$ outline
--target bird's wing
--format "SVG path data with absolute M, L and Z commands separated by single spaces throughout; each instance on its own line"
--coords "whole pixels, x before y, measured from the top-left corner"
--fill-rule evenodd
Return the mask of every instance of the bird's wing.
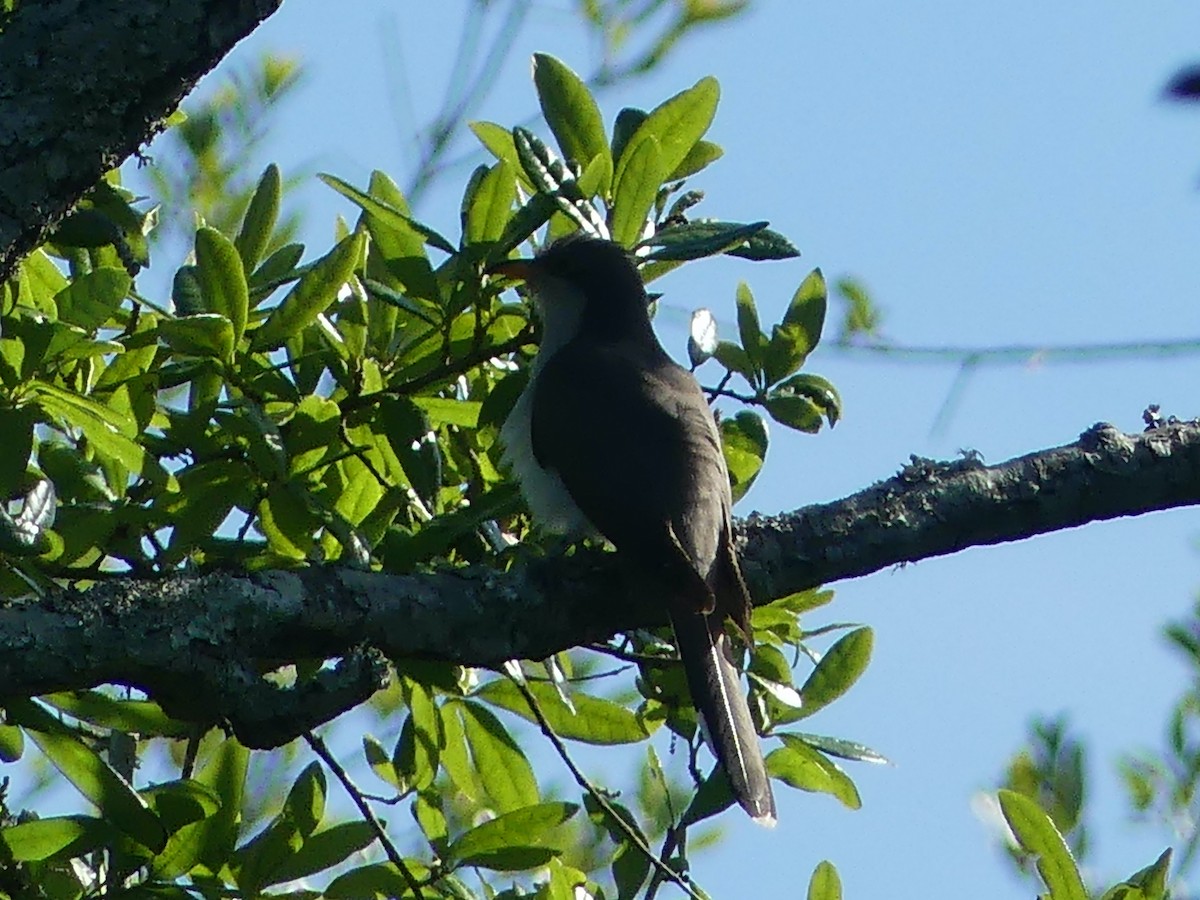
M 741 805 L 760 823 L 774 823 L 774 799 L 723 621 L 729 615 L 750 641 L 750 600 L 733 550 L 728 477 L 715 420 L 694 378 L 663 355 L 650 363 L 627 347 L 576 341 L 551 358 L 539 374 L 532 419 L 532 446 L 540 466 L 556 471 L 579 509 L 646 580 L 646 587 L 667 604 L 692 698 L 703 718 L 713 748 Z
M 693 377 L 663 354 L 650 364 L 624 346 L 576 341 L 552 357 L 539 374 L 532 418 L 532 446 L 540 466 L 556 471 L 578 507 L 595 527 L 632 561 L 660 565 L 663 557 L 681 552 L 704 582 L 718 557 L 729 514 L 729 487 L 719 436 L 711 413 Z

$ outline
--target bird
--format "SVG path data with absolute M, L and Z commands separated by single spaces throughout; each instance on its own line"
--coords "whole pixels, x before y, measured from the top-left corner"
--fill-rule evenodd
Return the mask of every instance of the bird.
M 531 259 L 510 259 L 491 266 L 488 273 L 524 281 L 541 325 L 541 339 L 526 385 L 501 429 L 502 461 L 515 476 L 536 526 L 571 539 L 597 535 L 609 541 L 649 602 L 662 602 L 669 614 L 688 687 L 710 745 L 738 803 L 758 824 L 775 825 L 775 803 L 760 744 L 746 701 L 725 620 L 731 619 L 751 647 L 751 600 L 740 569 L 732 530 L 730 485 L 716 420 L 695 377 L 669 356 L 652 329 L 647 291 L 633 258 L 619 243 L 578 232 L 554 241 Z

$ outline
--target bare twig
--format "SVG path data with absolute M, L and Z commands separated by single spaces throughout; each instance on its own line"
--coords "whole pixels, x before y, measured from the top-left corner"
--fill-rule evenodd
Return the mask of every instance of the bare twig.
M 401 874 L 414 897 L 421 898 L 421 889 L 420 885 L 370 806 L 366 798 L 354 784 L 345 770 L 331 753 L 321 737 L 311 731 L 303 734 L 307 743 L 339 780 L 359 810 L 363 818 L 370 826 L 388 858 Z
M 685 878 L 675 871 L 657 856 L 642 837 L 609 802 L 603 791 L 594 786 L 574 762 L 565 745 L 545 716 L 536 698 L 523 680 L 508 674 L 510 679 L 522 694 L 543 733 L 550 742 L 580 787 L 591 796 L 629 840 L 648 860 L 659 876 L 676 884 L 695 900 L 703 900 L 702 895 L 698 893 Z

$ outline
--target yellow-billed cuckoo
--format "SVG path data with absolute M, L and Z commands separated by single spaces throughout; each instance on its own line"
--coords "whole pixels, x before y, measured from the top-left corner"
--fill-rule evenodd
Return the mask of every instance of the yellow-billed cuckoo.
M 574 235 L 556 242 L 534 259 L 503 262 L 489 271 L 526 280 L 542 323 L 542 339 L 527 386 L 501 430 L 506 459 L 517 477 L 535 521 L 549 530 L 575 537 L 598 533 L 611 542 L 647 594 L 660 598 L 670 615 L 690 692 L 738 803 L 760 824 L 774 824 L 776 807 L 724 623 L 728 616 L 750 641 L 750 599 L 740 571 L 732 539 L 730 486 L 715 419 L 695 378 L 667 355 L 652 330 L 645 288 L 633 261 L 617 243 Z

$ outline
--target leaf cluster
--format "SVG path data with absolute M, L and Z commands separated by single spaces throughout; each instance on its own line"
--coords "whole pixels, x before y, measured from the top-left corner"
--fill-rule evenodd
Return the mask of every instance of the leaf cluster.
M 509 545 L 530 528 L 516 491 L 499 468 L 498 431 L 523 388 L 538 329 L 524 304 L 506 299 L 485 272 L 492 263 L 579 229 L 618 240 L 636 253 L 648 282 L 690 261 L 724 253 L 755 261 L 794 257 L 795 248 L 765 224 L 688 219 L 700 196 L 682 186 L 722 154 L 705 136 L 716 112 L 719 86 L 709 77 L 648 111 L 625 109 L 609 134 L 588 88 L 559 60 L 539 54 L 533 79 L 557 152 L 530 130 L 475 122 L 472 129 L 497 161 L 473 172 L 464 190 L 456 240 L 417 220 L 397 184 L 379 171 L 361 188 L 329 174 L 322 178 L 358 210 L 352 223 L 339 222 L 333 245 L 315 254 L 294 241 L 280 213 L 284 176 L 267 166 L 234 222 L 198 222 L 190 256 L 174 273 L 170 298 L 145 297 L 136 284 L 157 220 L 111 175 L 0 292 L 0 478 L 13 501 L 0 517 L 0 593 L 18 598 L 56 585 L 219 565 L 253 570 L 333 563 L 401 572 L 474 563 L 510 565 Z M 567 653 L 511 678 L 400 662 L 397 688 L 378 699 L 395 739 L 363 738 L 363 765 L 411 815 L 421 845 L 402 859 L 356 864 L 355 854 L 382 839 L 369 821 L 332 822 L 327 812 L 325 774 L 314 763 L 293 777 L 286 797 L 257 828 L 246 821 L 248 750 L 165 714 L 152 698 L 95 690 L 8 702 L 0 729 L 0 759 L 17 760 L 32 743 L 95 813 L 8 821 L 0 830 L 0 854 L 59 896 L 82 896 L 103 876 L 161 896 L 273 890 L 310 897 L 303 880 L 321 874 L 327 897 L 399 896 L 517 896 L 467 887 L 466 872 L 518 873 L 542 897 L 568 897 L 582 884 L 595 896 L 635 896 L 662 868 L 688 865 L 681 835 L 732 803 L 724 777 L 699 774 L 697 726 L 678 664 L 663 635 L 635 634 L 596 649 L 603 658 L 631 659 L 634 678 L 586 690 L 597 656 Z M 857 742 L 785 730 L 842 696 L 865 670 L 873 643 L 869 629 L 839 624 L 806 631 L 799 617 L 831 599 L 822 591 L 783 598 L 755 611 L 758 644 L 750 649 L 751 700 L 763 734 L 778 737 L 767 766 L 782 783 L 860 806 L 858 791 L 836 759 L 882 760 Z M 713 354 L 729 378 L 739 374 L 754 390 L 742 400 L 806 432 L 837 419 L 840 404 L 830 383 L 799 371 L 821 335 L 826 293 L 819 271 L 806 277 L 770 338 L 762 333 L 749 287 L 738 291 L 739 343 L 720 343 Z M 608 745 L 645 743 L 662 725 L 687 742 L 694 784 L 641 792 L 639 814 L 595 786 L 582 787 L 582 804 L 558 801 L 539 784 L 525 750 L 532 722 L 554 740 Z M 745 409 L 720 423 L 735 487 L 744 493 L 766 457 L 766 429 L 757 413 Z M 141 787 L 114 748 L 131 742 L 139 759 L 152 739 L 184 748 L 178 777 Z M 264 660 L 282 686 L 317 677 L 325 660 Z M 669 828 L 678 843 L 658 869 L 647 848 Z M 830 866 L 813 877 L 820 896 L 836 896 Z M 846 632 L 821 655 L 813 642 L 834 631 Z M 804 657 L 813 669 L 797 687 L 791 669 Z

